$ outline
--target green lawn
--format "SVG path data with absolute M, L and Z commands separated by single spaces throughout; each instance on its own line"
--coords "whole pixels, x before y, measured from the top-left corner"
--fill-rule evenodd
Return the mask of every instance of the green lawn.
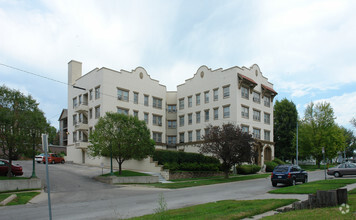
M 316 193 L 317 190 L 328 190 L 340 188 L 346 186 L 346 185 L 356 183 L 356 179 L 333 179 L 331 180 L 323 180 L 312 182 L 311 182 L 304 184 L 299 184 L 295 186 L 284 187 L 270 191 L 268 192 L 270 193 L 283 194 L 309 194 Z
M 15 193 L 17 196 L 17 198 L 6 205 L 18 205 L 25 204 L 33 198 L 39 194 L 41 193 L 39 192 L 24 192 L 20 193 Z M 0 196 L 0 201 L 2 201 L 10 196 L 12 194 L 6 193 L 1 193 Z
M 270 176 L 270 174 L 256 174 L 252 175 L 243 175 L 233 176 L 228 179 L 223 178 L 225 177 L 204 178 L 197 179 L 191 180 L 177 180 L 173 183 L 162 183 L 148 184 L 144 184 L 147 185 L 152 186 L 160 188 L 166 188 L 173 189 L 191 187 L 199 186 L 216 184 L 223 183 L 234 182 L 238 181 L 256 179 L 261 178 L 265 178 Z
M 120 176 L 118 171 L 114 172 L 114 175 L 120 177 L 138 176 L 152 176 L 149 174 L 143 173 L 131 171 L 129 170 L 122 170 L 122 174 Z M 107 174 L 103 174 L 102 176 L 108 176 L 111 174 L 109 173 L 105 173 Z
M 150 220 L 159 219 L 192 219 L 197 220 L 202 219 L 240 219 L 249 217 L 275 209 L 292 203 L 298 200 L 293 199 L 268 199 L 266 200 L 244 200 L 240 201 L 232 200 L 226 200 L 209 203 L 187 207 L 178 209 L 170 210 L 160 213 L 154 214 L 133 218 L 131 219 L 146 219 Z
M 276 215 L 270 216 L 263 218 L 265 220 L 269 220 L 269 219 L 273 220 L 278 219 L 284 220 L 285 219 L 297 220 L 312 219 L 328 219 L 332 220 L 336 219 L 355 220 L 356 218 L 355 211 L 356 213 L 356 195 L 354 194 L 349 194 L 348 199 L 348 204 L 350 207 L 349 213 L 343 214 L 340 212 L 339 207 L 324 208 L 310 209 L 294 211 L 287 212 L 285 213 L 281 213 Z
M 12 180 L 25 179 L 29 179 L 29 177 L 20 177 L 14 176 L 14 177 L 0 176 L 0 180 Z

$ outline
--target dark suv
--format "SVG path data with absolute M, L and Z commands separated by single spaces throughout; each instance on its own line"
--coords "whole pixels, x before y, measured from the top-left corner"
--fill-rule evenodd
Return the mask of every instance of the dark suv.
M 275 167 L 272 173 L 271 178 L 272 186 L 276 187 L 278 183 L 282 183 L 290 185 L 295 185 L 297 181 L 298 182 L 306 183 L 308 180 L 308 175 L 306 171 L 302 170 L 299 166 L 290 164 L 286 165 L 279 165 Z

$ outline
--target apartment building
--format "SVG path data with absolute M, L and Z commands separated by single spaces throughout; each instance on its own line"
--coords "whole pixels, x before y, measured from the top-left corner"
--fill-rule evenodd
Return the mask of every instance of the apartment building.
M 68 144 L 68 111 L 67 109 L 63 109 L 58 121 L 59 121 L 59 146 L 67 146 Z
M 207 132 L 206 128 L 207 124 L 218 125 L 230 122 L 241 126 L 244 131 L 249 132 L 256 138 L 259 155 L 256 162 L 263 166 L 264 161 L 273 159 L 274 152 L 273 139 L 273 99 L 277 93 L 273 90 L 273 86 L 262 74 L 258 66 L 254 64 L 251 68 L 241 67 L 233 67 L 225 70 L 221 69 L 212 70 L 205 66 L 200 67 L 192 79 L 187 79 L 185 83 L 177 86 L 177 91 L 167 91 L 166 86 L 160 84 L 157 80 L 151 79 L 144 68 L 139 67 L 129 72 L 124 70 L 117 71 L 106 68 L 95 69 L 82 76 L 82 63 L 73 60 L 68 63 L 68 138 L 67 159 L 79 163 L 96 164 L 108 164 L 107 158 L 92 158 L 87 155 L 88 136 L 99 118 L 107 112 L 117 112 L 137 116 L 140 120 L 144 120 L 151 132 L 151 136 L 156 142 L 156 148 L 162 149 L 179 150 L 190 152 L 197 152 L 199 148 L 194 145 L 199 143 L 203 135 Z M 124 163 L 124 167 L 134 169 L 151 171 L 156 169 L 149 159 L 141 161 L 130 161 Z

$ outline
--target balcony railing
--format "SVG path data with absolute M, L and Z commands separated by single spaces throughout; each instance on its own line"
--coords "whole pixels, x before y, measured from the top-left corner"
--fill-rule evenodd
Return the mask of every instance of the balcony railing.
M 75 130 L 86 130 L 87 131 L 89 129 L 89 125 L 86 123 L 79 122 L 75 124 Z
M 75 107 L 75 111 L 78 112 L 88 112 L 89 110 L 88 103 L 86 102 L 82 102 L 82 103 L 76 106 Z
M 75 148 L 78 149 L 87 149 L 87 148 L 89 144 L 88 142 L 80 141 L 79 141 L 75 143 Z

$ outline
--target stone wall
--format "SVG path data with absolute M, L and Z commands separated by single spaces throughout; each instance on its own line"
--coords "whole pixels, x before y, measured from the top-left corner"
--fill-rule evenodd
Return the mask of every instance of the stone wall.
M 219 176 L 223 176 L 224 174 L 223 172 L 219 172 L 201 171 L 197 171 L 193 172 L 188 171 L 182 172 L 178 172 L 170 171 L 169 173 L 168 180 L 183 179 L 195 178 L 206 177 Z

